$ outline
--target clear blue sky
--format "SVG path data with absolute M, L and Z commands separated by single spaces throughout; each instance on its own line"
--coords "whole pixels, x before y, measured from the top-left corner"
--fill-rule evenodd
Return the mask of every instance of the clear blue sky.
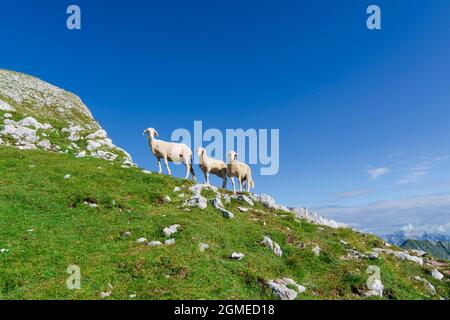
M 415 199 L 440 194 L 446 199 L 450 198 L 450 65 L 450 1 L 443 0 L 356 1 L 352 0 L 266 1 L 136 1 L 49 1 L 14 0 L 0 3 L 0 67 L 31 74 L 79 95 L 117 144 L 127 149 L 141 166 L 156 171 L 156 162 L 150 154 L 142 130 L 150 126 L 157 128 L 163 139 L 168 139 L 175 128 L 192 128 L 194 120 L 202 120 L 205 128 L 279 128 L 281 140 L 280 173 L 275 176 L 255 176 L 256 192 L 271 194 L 287 205 L 321 208 L 332 216 L 357 225 L 364 213 L 353 216 L 345 210 L 379 205 L 381 201 L 392 200 L 410 203 Z M 439 203 L 439 212 L 432 222 L 417 208 L 410 208 L 395 228 L 410 223 L 450 224 L 450 203 Z M 78 4 L 82 11 L 82 31 L 70 31 L 65 28 L 66 9 L 69 4 Z M 382 12 L 382 31 L 370 31 L 365 27 L 366 7 L 371 4 L 380 5 Z M 227 119 L 229 113 L 238 113 L 239 117 Z M 182 175 L 179 167 L 174 174 Z

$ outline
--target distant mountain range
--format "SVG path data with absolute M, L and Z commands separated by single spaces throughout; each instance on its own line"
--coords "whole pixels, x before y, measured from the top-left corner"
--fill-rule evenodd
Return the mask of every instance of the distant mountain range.
M 425 233 L 421 235 L 415 235 L 407 234 L 402 231 L 393 234 L 381 236 L 388 242 L 396 245 L 406 249 L 413 249 L 422 250 L 426 252 L 432 256 L 436 258 L 446 260 L 450 260 L 450 236 L 444 235 L 429 234 Z
M 390 243 L 395 245 L 400 246 L 407 240 L 420 240 L 439 241 L 450 242 L 450 235 L 428 234 L 429 233 L 417 234 L 413 234 L 405 233 L 404 231 L 400 231 L 395 233 L 386 235 L 381 235 L 381 237 Z

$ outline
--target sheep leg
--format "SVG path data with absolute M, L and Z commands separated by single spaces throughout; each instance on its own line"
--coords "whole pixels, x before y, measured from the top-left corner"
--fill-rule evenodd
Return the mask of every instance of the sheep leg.
M 222 188 L 225 189 L 226 189 L 227 185 L 227 177 L 225 177 L 227 176 L 223 177 L 223 181 Z
M 164 162 L 169 176 L 170 176 L 172 175 L 171 171 L 169 167 L 168 160 L 167 158 L 164 158 Z
M 242 180 L 239 176 L 238 180 L 239 182 L 239 188 L 240 190 L 238 191 L 242 192 Z
M 162 168 L 160 160 L 160 158 L 157 158 L 157 161 L 159 169 L 158 173 L 161 174 L 162 174 Z
M 234 177 L 231 177 L 231 180 L 233 188 L 233 192 L 236 196 L 236 190 Z
M 190 164 L 186 164 L 186 172 L 185 179 L 187 180 L 189 178 L 190 168 Z
M 190 171 L 192 178 L 193 181 L 196 181 L 196 178 L 195 173 L 193 169 L 193 165 L 192 163 L 194 162 L 191 162 L 190 167 Z
M 206 175 L 206 184 L 209 185 L 210 184 L 209 181 L 209 172 L 207 172 Z

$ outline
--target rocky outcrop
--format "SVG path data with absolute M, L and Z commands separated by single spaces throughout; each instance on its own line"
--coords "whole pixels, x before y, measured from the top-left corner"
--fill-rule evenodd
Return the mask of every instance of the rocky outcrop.
M 265 207 L 269 209 L 290 212 L 294 213 L 297 218 L 302 219 L 314 224 L 326 226 L 333 228 L 348 228 L 348 226 L 344 224 L 321 216 L 317 213 L 306 208 L 289 208 L 283 205 L 277 203 L 275 199 L 269 195 L 265 194 L 257 195 L 259 194 L 251 194 L 250 197 L 253 202 L 260 203 Z
M 23 74 L 0 69 L 0 145 L 7 145 L 16 147 L 22 150 L 40 149 L 47 151 L 73 154 L 79 158 L 88 156 L 111 161 L 117 161 L 127 166 L 133 166 L 132 158 L 126 151 L 114 145 L 104 129 L 96 122 L 87 106 L 75 95 L 34 77 Z
M 305 292 L 306 288 L 303 286 L 297 284 L 293 279 L 287 278 L 283 278 L 281 279 L 271 280 L 267 283 L 272 292 L 277 296 L 279 300 L 295 300 L 298 294 Z
M 406 260 L 422 265 L 424 264 L 423 258 L 415 256 L 410 255 L 408 252 L 404 251 L 397 251 L 389 249 L 377 248 L 373 249 L 374 252 L 382 253 L 386 253 L 392 255 L 401 260 Z
M 337 229 L 338 228 L 348 228 L 348 226 L 342 223 L 340 223 L 330 219 L 328 219 L 322 216 L 319 216 L 317 212 L 311 211 L 309 209 L 305 208 L 295 208 L 292 210 L 297 218 L 304 219 L 309 222 L 314 224 L 326 226 Z
M 272 250 L 275 255 L 279 257 L 283 256 L 282 255 L 282 251 L 279 245 L 275 242 L 271 240 L 268 236 L 264 236 L 263 239 L 262 244 L 263 244 L 271 250 Z

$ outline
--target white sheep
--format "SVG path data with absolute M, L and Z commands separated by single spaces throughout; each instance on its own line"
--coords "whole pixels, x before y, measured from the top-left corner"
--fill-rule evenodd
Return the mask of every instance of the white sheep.
M 209 175 L 210 173 L 219 177 L 223 179 L 222 188 L 226 189 L 227 183 L 227 165 L 223 161 L 210 158 L 206 153 L 206 149 L 200 147 L 195 151 L 199 157 L 200 163 L 199 161 L 199 166 L 203 172 L 206 180 L 206 184 L 209 184 Z
M 244 182 L 246 184 L 247 192 L 250 192 L 250 188 L 255 188 L 254 182 L 252 178 L 251 168 L 247 164 L 237 161 L 238 156 L 236 152 L 230 151 L 227 155 L 228 159 L 227 164 L 227 175 L 232 181 L 234 195 L 236 192 L 234 177 L 237 177 L 240 185 L 240 192 L 242 192 L 242 187 Z
M 189 179 L 189 173 L 191 173 L 193 180 L 196 180 L 195 174 L 192 165 L 192 151 L 187 145 L 179 143 L 169 142 L 164 141 L 155 139 L 155 135 L 159 136 L 158 132 L 153 128 L 149 128 L 144 131 L 143 135 L 147 135 L 149 145 L 153 154 L 154 154 L 157 159 L 159 170 L 159 174 L 163 173 L 162 172 L 162 168 L 160 160 L 163 159 L 167 170 L 169 175 L 172 174 L 168 164 L 168 162 L 183 163 L 186 167 L 186 174 L 185 179 Z

